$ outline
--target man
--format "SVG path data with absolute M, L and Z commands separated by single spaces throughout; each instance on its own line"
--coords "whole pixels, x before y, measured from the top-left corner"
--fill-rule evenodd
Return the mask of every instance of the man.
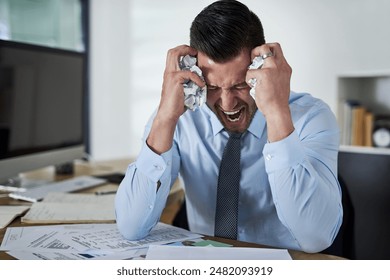
M 342 219 L 341 195 L 337 178 L 337 160 L 339 133 L 334 116 L 327 105 L 307 94 L 298 94 L 290 91 L 291 68 L 285 59 L 280 45 L 276 43 L 265 43 L 262 25 L 258 17 L 240 2 L 224 0 L 209 5 L 193 21 L 190 32 L 190 46 L 182 45 L 170 50 L 167 56 L 160 105 L 146 127 L 144 144 L 136 162 L 130 165 L 116 195 L 116 211 L 118 228 L 125 238 L 138 239 L 146 236 L 159 220 L 171 187 L 180 173 L 185 188 L 188 220 L 191 231 L 209 235 L 215 235 L 217 192 L 218 178 L 222 155 L 230 133 L 241 133 L 241 144 L 238 211 L 235 239 L 308 252 L 318 252 L 331 245 L 339 229 Z M 207 84 L 207 105 L 193 112 L 184 108 L 183 84 L 190 80 L 202 87 Z M 197 64 L 202 71 L 205 81 L 192 71 L 180 71 L 179 59 L 187 54 L 197 57 Z M 247 70 L 253 59 L 263 55 L 264 63 L 263 68 Z M 252 85 L 255 90 L 255 100 L 249 93 Z

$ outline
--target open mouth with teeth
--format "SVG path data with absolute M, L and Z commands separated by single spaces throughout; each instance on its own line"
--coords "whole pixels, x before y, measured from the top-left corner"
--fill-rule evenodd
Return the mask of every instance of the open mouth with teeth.
M 231 111 L 222 111 L 226 117 L 228 121 L 233 122 L 238 122 L 241 118 L 243 111 L 244 106 L 237 110 Z

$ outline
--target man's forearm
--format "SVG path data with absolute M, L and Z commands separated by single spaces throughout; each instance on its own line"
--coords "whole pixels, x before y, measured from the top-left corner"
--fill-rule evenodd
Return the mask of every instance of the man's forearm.
M 171 166 L 166 166 L 162 157 L 154 155 L 151 150 L 144 146 L 136 162 L 130 165 L 127 171 L 124 179 L 121 183 L 118 189 L 115 202 L 116 214 L 116 219 L 119 230 L 124 237 L 130 239 L 139 239 L 145 237 L 153 226 L 158 222 L 162 211 L 165 206 L 167 197 L 168 197 L 172 180 L 171 175 Z M 161 187 L 156 192 L 156 181 L 161 182 Z
M 291 114 L 289 108 L 287 108 L 287 109 L 279 113 L 270 114 L 269 116 L 266 116 L 267 126 L 267 133 L 268 141 L 270 142 L 274 142 L 279 141 L 285 138 L 291 134 L 294 130 L 293 121 L 292 123 Z
M 168 120 L 160 118 L 157 115 L 153 122 L 152 127 L 146 142 L 150 149 L 156 153 L 160 155 L 165 152 L 169 150 L 172 146 L 174 133 L 176 125 L 176 122 L 172 120 Z

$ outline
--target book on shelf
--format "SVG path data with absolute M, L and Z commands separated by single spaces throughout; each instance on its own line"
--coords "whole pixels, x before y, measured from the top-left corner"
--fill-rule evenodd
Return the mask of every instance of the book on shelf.
M 365 115 L 366 111 L 366 108 L 360 105 L 352 108 L 352 114 L 351 131 L 352 129 L 351 136 L 351 145 L 362 146 L 363 146 L 364 124 Z
M 364 127 L 365 125 L 364 132 L 364 146 L 367 146 L 372 147 L 373 145 L 372 137 L 373 133 L 374 123 L 375 117 L 373 113 L 369 111 L 366 111 L 366 113 L 364 117 Z
M 373 126 L 375 120 L 375 116 L 373 112 L 372 112 L 358 101 L 356 100 L 346 100 L 342 105 L 342 113 L 340 117 L 341 139 L 341 144 L 345 145 L 368 146 L 373 146 L 372 140 Z

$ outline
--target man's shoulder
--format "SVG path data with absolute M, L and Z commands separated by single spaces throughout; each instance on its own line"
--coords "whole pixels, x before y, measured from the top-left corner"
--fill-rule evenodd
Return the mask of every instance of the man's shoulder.
M 317 98 L 308 93 L 302 93 L 290 92 L 290 109 L 294 124 L 295 123 L 305 120 L 305 121 L 317 119 L 318 117 L 325 118 L 329 120 L 334 119 L 334 115 L 332 111 L 328 105 L 324 101 L 319 98 Z
M 319 99 L 308 93 L 303 92 L 299 93 L 295 92 L 290 92 L 290 96 L 289 101 L 290 106 L 295 106 L 311 108 L 316 107 L 316 108 L 323 107 L 328 109 L 329 107 L 328 106 L 323 100 Z

